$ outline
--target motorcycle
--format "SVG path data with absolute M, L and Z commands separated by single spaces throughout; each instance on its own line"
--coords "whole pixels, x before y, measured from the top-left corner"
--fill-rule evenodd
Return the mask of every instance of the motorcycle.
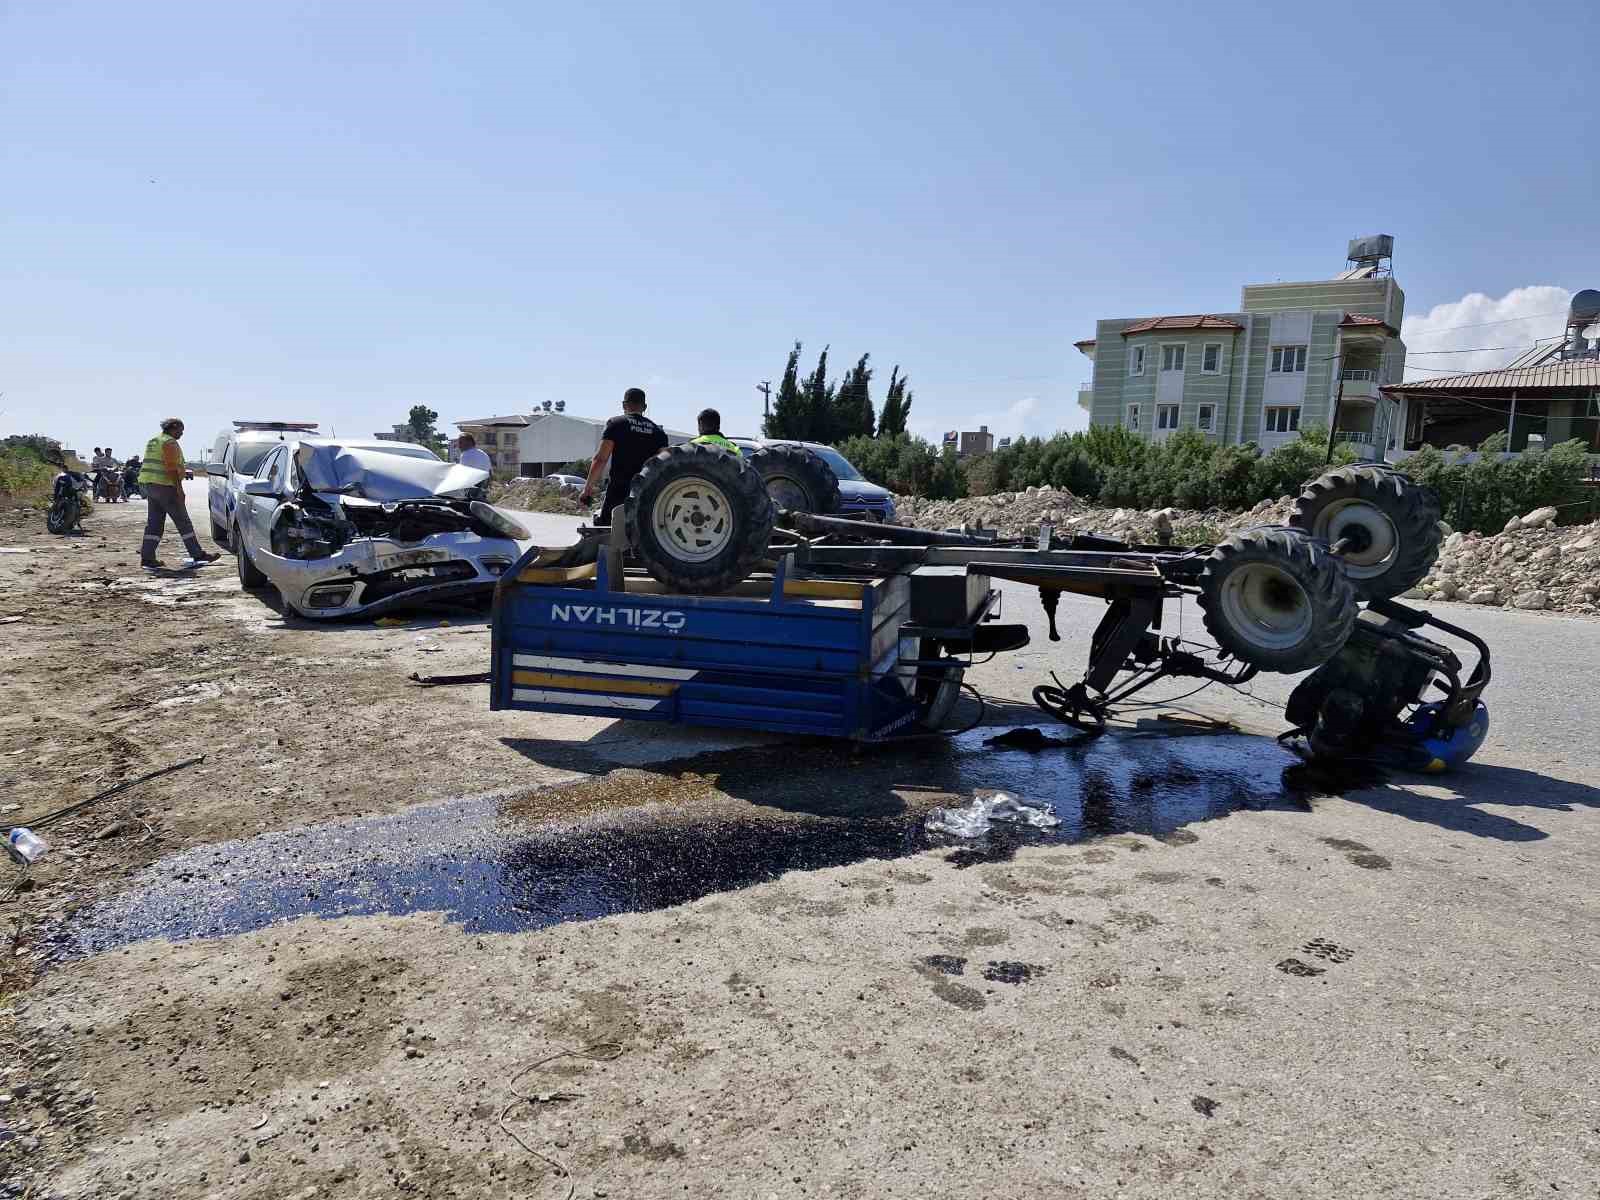
M 74 532 L 83 532 L 81 523 L 83 515 L 91 506 L 93 485 L 88 474 L 72 470 L 63 466 L 62 473 L 54 478 L 51 503 L 47 515 L 47 528 L 52 534 L 65 535 Z
M 129 463 L 122 471 L 122 483 L 123 495 L 126 500 L 136 496 L 144 498 L 144 494 L 138 479 L 141 464 L 136 461 Z
M 97 502 L 102 501 L 112 503 L 125 499 L 122 476 L 118 470 L 111 468 L 97 468 L 93 475 L 93 497 Z

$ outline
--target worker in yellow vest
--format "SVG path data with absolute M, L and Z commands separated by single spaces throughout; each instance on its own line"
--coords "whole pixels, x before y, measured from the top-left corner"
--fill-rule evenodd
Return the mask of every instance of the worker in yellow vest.
M 691 440 L 695 444 L 708 444 L 730 452 L 736 456 L 743 456 L 740 447 L 722 435 L 720 428 L 720 414 L 716 409 L 708 408 L 698 413 L 697 424 L 700 435 Z
M 165 570 L 165 565 L 155 556 L 165 529 L 166 520 L 170 516 L 189 551 L 191 562 L 185 566 L 197 566 L 216 561 L 221 554 L 205 552 L 199 543 L 185 505 L 182 486 L 185 474 L 185 462 L 178 442 L 184 431 L 184 423 L 174 416 L 161 421 L 161 432 L 148 442 L 137 480 L 147 500 L 147 517 L 141 546 L 140 565 L 147 570 Z

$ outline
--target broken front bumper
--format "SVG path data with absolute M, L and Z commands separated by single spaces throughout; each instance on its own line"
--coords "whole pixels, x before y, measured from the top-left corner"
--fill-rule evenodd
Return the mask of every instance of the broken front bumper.
M 252 561 L 281 594 L 287 607 L 311 619 L 328 619 L 489 592 L 520 555 L 520 546 L 510 538 L 487 538 L 468 532 L 437 534 L 420 543 L 405 544 L 382 538 L 358 539 L 334 555 L 316 559 L 291 559 L 262 550 L 252 552 Z

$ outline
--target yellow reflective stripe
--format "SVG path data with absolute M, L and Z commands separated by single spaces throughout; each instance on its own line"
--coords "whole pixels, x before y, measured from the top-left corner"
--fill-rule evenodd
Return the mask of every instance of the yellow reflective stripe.
M 567 675 L 529 671 L 513 671 L 512 679 L 515 686 L 565 689 L 595 692 L 663 697 L 672 695 L 680 685 L 673 683 Z
M 517 577 L 519 582 L 534 584 L 562 584 L 596 578 L 597 572 L 597 563 L 592 563 L 573 567 L 562 568 L 556 567 L 527 567 Z

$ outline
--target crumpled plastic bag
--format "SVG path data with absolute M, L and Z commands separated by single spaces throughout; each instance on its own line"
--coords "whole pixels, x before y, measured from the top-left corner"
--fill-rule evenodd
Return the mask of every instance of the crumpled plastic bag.
M 996 792 L 990 795 L 976 797 L 969 803 L 958 808 L 934 808 L 927 815 L 924 823 L 927 831 L 967 839 L 982 837 L 997 822 L 1021 824 L 1040 829 L 1057 827 L 1061 822 L 1048 803 L 1017 796 L 1004 792 Z

